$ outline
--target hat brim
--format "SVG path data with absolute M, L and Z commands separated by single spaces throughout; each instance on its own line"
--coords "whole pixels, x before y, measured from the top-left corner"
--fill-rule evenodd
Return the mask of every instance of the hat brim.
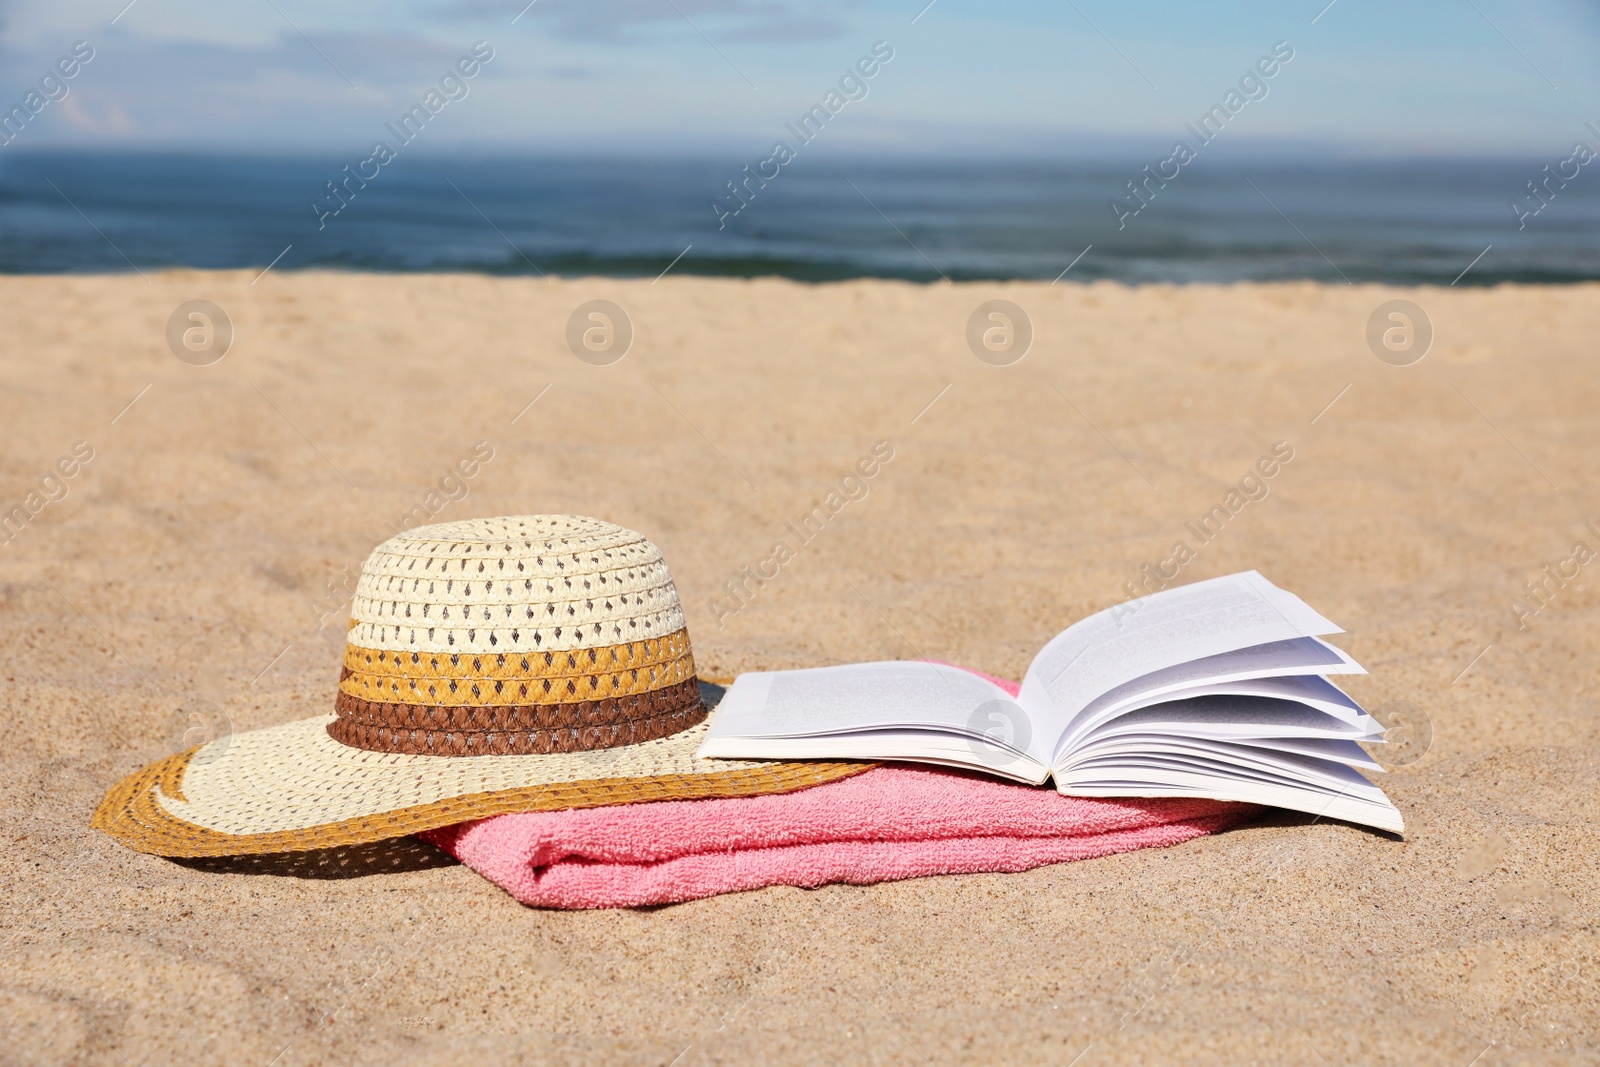
M 543 755 L 431 756 L 366 751 L 336 742 L 326 730 L 331 714 L 223 738 L 163 759 L 121 780 L 109 791 L 95 813 L 91 825 L 137 851 L 171 857 L 206 857 L 291 852 L 365 844 L 504 813 L 586 808 L 647 801 L 741 797 L 790 792 L 857 774 L 872 764 L 847 762 L 757 762 L 695 758 L 708 723 L 654 741 L 596 751 Z

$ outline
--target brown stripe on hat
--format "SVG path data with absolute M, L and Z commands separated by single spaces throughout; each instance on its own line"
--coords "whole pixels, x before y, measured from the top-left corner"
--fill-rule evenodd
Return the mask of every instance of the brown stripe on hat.
M 676 733 L 702 721 L 708 712 L 700 696 L 698 679 L 692 679 L 637 695 L 557 704 L 452 707 L 366 701 L 341 691 L 336 700 L 337 719 L 328 726 L 329 735 L 343 743 L 367 750 L 439 755 L 524 754 L 584 751 L 643 742 Z

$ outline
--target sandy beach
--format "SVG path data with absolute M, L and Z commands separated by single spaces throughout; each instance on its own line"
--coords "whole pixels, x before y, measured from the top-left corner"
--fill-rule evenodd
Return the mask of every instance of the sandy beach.
M 0 513 L 24 515 L 0 533 L 0 824 L 11 847 L 0 865 L 0 1060 L 23 1063 L 860 1063 L 1578 1064 L 1600 1059 L 1599 800 L 1600 506 L 1590 485 L 1600 444 L 1599 285 L 1467 289 L 1324 285 L 1149 286 L 599 279 L 178 271 L 172 273 L 0 278 Z M 353 580 L 369 550 L 421 513 L 431 521 L 540 511 L 595 515 L 646 533 L 667 554 L 703 676 L 868 659 L 933 657 L 1016 678 L 1046 639 L 1164 568 L 1182 582 L 1255 568 L 1348 629 L 1337 641 L 1370 670 L 1345 687 L 1368 707 L 1411 701 L 1432 729 L 1380 783 L 1407 818 L 1405 839 L 1286 812 L 1180 846 L 1011 874 L 754 892 L 656 909 L 538 912 L 417 842 L 306 861 L 176 862 L 135 853 L 87 827 L 94 805 L 116 779 L 182 746 L 192 711 L 224 732 L 267 726 L 331 709 Z M 982 363 L 967 346 L 968 316 L 993 299 L 1015 302 L 1033 323 L 1032 349 L 1009 367 Z M 876 446 L 893 455 L 769 581 L 745 577 Z M 1423 307 L 1435 337 L 1420 363 L 1393 367 L 1368 350 L 1368 317 L 1393 298 Z M 627 355 L 603 367 L 576 359 L 565 338 L 575 307 L 613 300 L 633 324 Z M 220 361 L 178 360 L 167 342 L 173 309 L 199 299 L 225 309 L 234 337 Z M 1293 457 L 1207 540 L 1191 527 L 1280 445 Z

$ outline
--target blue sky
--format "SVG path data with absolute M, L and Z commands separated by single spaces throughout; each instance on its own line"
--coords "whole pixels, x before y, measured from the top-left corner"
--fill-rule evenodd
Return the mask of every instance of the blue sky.
M 535 0 L 430 0 L 318 2 L 303 0 L 120 0 L 0 0 L 0 101 L 15 103 L 78 40 L 90 41 L 96 56 L 27 128 L 16 145 L 365 154 L 386 123 L 414 104 L 475 41 L 488 41 L 496 56 L 427 130 L 427 149 L 645 155 L 732 152 L 755 159 L 880 39 L 896 53 L 829 132 L 830 150 L 1005 156 L 1142 155 L 1162 150 L 1280 39 L 1296 54 L 1228 129 L 1237 149 L 1303 153 L 1565 156 L 1589 119 L 1600 125 L 1600 12 L 1593 3 L 1462 0 L 1167 3 L 1133 2 L 927 0 Z

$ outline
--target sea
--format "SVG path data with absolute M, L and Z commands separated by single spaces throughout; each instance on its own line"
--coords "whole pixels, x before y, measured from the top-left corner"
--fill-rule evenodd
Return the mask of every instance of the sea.
M 0 273 L 150 272 L 174 267 L 648 277 L 663 275 L 780 276 L 814 283 L 871 276 L 919 281 L 1021 279 L 1179 284 L 1298 279 L 1332 282 L 1485 286 L 1508 282 L 1567 283 L 1600 278 L 1600 160 L 1562 179 L 1555 159 L 1198 160 L 1163 185 L 1146 181 L 1137 199 L 1127 188 L 1149 160 L 811 159 L 786 165 L 771 181 L 751 180 L 737 159 L 544 159 L 468 154 L 397 158 L 366 181 L 344 160 L 317 157 L 0 151 Z

